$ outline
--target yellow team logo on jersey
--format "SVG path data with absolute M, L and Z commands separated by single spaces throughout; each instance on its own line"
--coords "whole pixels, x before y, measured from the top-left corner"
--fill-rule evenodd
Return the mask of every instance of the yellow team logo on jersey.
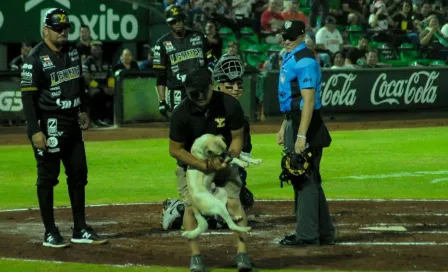
M 215 120 L 217 124 L 217 128 L 221 128 L 225 126 L 225 118 L 215 118 Z
M 174 8 L 171 10 L 173 15 L 178 15 L 179 12 L 177 8 Z
M 57 14 L 57 15 L 59 18 L 59 22 L 62 23 L 66 23 L 67 20 L 65 14 Z

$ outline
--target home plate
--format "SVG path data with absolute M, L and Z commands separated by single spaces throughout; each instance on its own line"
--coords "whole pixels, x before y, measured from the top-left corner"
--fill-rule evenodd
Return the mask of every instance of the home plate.
M 404 232 L 408 230 L 405 227 L 401 226 L 374 226 L 372 227 L 366 227 L 360 228 L 358 229 L 365 230 L 383 231 L 387 231 Z

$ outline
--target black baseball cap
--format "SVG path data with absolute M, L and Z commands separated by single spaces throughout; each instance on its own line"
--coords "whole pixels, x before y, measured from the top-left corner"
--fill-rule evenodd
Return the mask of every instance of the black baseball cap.
M 299 20 L 289 20 L 284 22 L 279 33 L 282 36 L 283 40 L 296 40 L 298 36 L 305 34 L 305 30 L 306 26 L 304 22 Z
M 44 26 L 48 27 L 52 29 L 61 29 L 70 28 L 71 26 L 69 19 L 68 14 L 65 10 L 58 8 L 52 8 L 45 13 L 44 20 Z
M 177 4 L 172 4 L 166 8 L 165 13 L 166 22 L 169 23 L 176 21 L 182 21 L 186 19 L 186 16 L 184 12 L 182 7 L 175 5 Z
M 206 67 L 202 67 L 187 73 L 186 78 L 184 84 L 187 96 L 191 99 L 194 100 L 198 98 L 200 93 L 206 94 L 209 89 L 209 87 L 212 83 L 212 76 L 210 71 Z

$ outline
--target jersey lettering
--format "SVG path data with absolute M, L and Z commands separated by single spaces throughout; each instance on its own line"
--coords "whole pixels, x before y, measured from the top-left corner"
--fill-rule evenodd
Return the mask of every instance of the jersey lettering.
M 76 79 L 80 77 L 80 67 L 78 66 L 74 66 L 76 67 L 73 67 L 56 72 L 52 72 L 50 75 L 51 79 L 51 86 L 55 86 L 60 84 L 61 83 L 75 79 Z

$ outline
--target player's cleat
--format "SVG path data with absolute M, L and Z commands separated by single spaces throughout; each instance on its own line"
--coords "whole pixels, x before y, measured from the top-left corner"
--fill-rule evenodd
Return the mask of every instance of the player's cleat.
M 73 233 L 72 237 L 71 242 L 75 243 L 84 244 L 104 244 L 108 242 L 108 239 L 100 236 L 89 226 L 80 230 L 74 230 Z
M 249 258 L 247 253 L 238 253 L 235 257 L 234 259 L 236 263 L 238 271 L 241 272 L 248 272 L 252 271 L 252 264 Z
M 172 227 L 173 223 L 179 218 L 182 219 L 183 215 L 184 204 L 180 200 L 174 199 L 167 199 L 164 204 L 164 208 L 162 220 L 162 226 L 163 230 L 167 230 Z
M 190 272 L 203 272 L 205 271 L 205 267 L 203 259 L 201 255 L 195 255 L 191 257 L 190 264 Z
M 56 248 L 60 248 L 69 247 L 70 245 L 70 243 L 64 240 L 64 239 L 61 235 L 58 228 L 56 228 L 50 232 L 46 232 L 44 235 L 44 239 L 43 246 Z

